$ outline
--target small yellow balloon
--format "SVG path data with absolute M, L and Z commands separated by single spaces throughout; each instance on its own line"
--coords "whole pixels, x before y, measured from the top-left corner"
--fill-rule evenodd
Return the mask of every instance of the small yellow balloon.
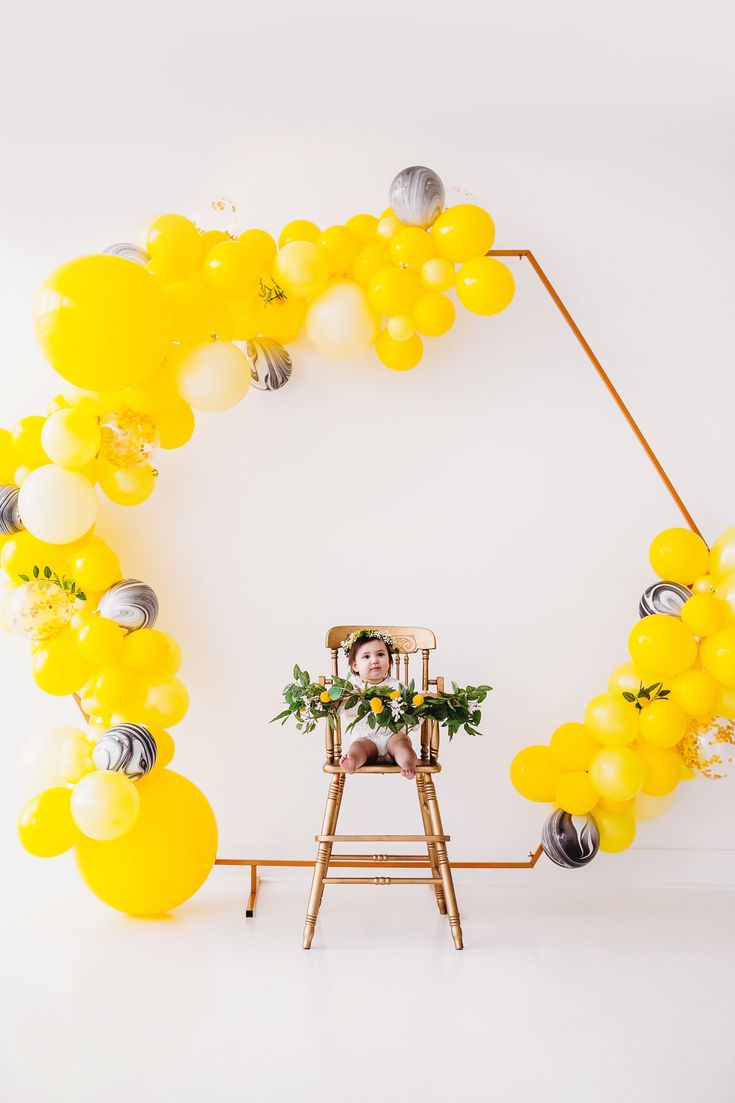
M 43 445 L 43 431 L 46 421 L 44 417 L 32 415 L 21 419 L 15 426 L 12 433 L 12 441 L 17 455 L 24 465 L 32 469 L 48 463 L 50 458 Z
M 694 580 L 691 586 L 692 591 L 696 594 L 712 593 L 715 589 L 711 575 L 705 574 Z
M 170 677 L 177 673 L 180 668 L 182 660 L 182 654 L 181 649 L 176 639 L 170 633 L 160 632 L 167 640 L 169 647 L 169 651 L 161 672 L 162 677 Z
M 374 241 L 377 232 L 378 220 L 375 216 L 368 214 L 358 214 L 350 218 L 346 221 L 346 225 L 360 240 L 364 244 L 368 244 Z
M 99 537 L 93 536 L 73 552 L 70 558 L 70 571 L 78 585 L 84 592 L 106 590 L 123 577 L 118 557 L 108 544 Z
M 415 334 L 415 328 L 411 318 L 407 316 L 397 315 L 388 319 L 386 325 L 386 329 L 393 340 L 398 341 L 408 340 Z
M 492 315 L 500 312 L 506 308 L 512 300 L 515 287 L 514 278 L 509 268 L 496 259 L 484 256 L 478 257 L 463 264 L 456 276 L 457 295 L 464 306 L 472 312 L 481 315 Z
M 640 755 L 628 746 L 613 745 L 602 748 L 592 760 L 589 772 L 592 784 L 601 797 L 616 801 L 624 801 L 632 799 L 643 787 L 646 777 L 646 768 Z
M 272 236 L 262 229 L 253 228 L 243 232 L 239 235 L 238 240 L 255 252 L 259 259 L 261 271 L 270 271 L 277 252 L 276 243 Z
M 656 614 L 644 617 L 635 624 L 629 636 L 628 646 L 632 660 L 638 668 L 660 671 L 663 675 L 672 677 L 682 673 L 694 664 L 697 656 L 697 643 L 691 630 L 676 617 L 663 614 Z
M 178 281 L 168 284 L 163 292 L 170 308 L 172 319 L 172 339 L 185 347 L 201 343 L 211 338 L 215 325 L 215 300 L 211 290 L 198 280 L 191 279 Z
M 640 756 L 645 768 L 645 778 L 642 791 L 651 796 L 662 796 L 672 791 L 677 785 L 680 778 L 680 764 L 681 760 L 676 750 L 672 747 L 652 746 L 649 742 L 641 740 L 637 742 L 632 749 Z
M 442 292 L 455 286 L 456 274 L 454 266 L 450 261 L 437 257 L 433 257 L 425 262 L 421 267 L 419 275 L 422 285 L 428 290 Z
M 416 226 L 405 226 L 398 230 L 392 237 L 390 241 L 390 256 L 394 264 L 407 267 L 418 272 L 426 262 L 436 255 L 435 244 L 430 234 L 423 228 Z
M 674 794 L 673 790 L 664 796 L 652 796 L 642 792 L 638 794 L 634 800 L 632 811 L 637 822 L 648 822 L 658 818 L 673 804 Z
M 735 688 L 729 688 L 715 684 L 719 686 L 715 704 L 711 710 L 706 710 L 716 715 L 731 719 L 735 719 Z
M 695 635 L 701 638 L 711 635 L 726 625 L 730 617 L 730 608 L 727 602 L 714 594 L 694 594 L 683 606 L 680 614 L 682 622 L 687 625 Z
M 347 274 L 355 261 L 362 245 L 361 239 L 348 227 L 336 225 L 328 228 L 322 232 L 318 239 L 317 243 L 327 259 L 332 275 L 339 276 Z
M 286 293 L 301 298 L 310 298 L 320 293 L 327 285 L 330 274 L 329 263 L 325 254 L 314 242 L 295 240 L 284 245 L 280 248 L 273 265 L 273 276 Z
M 598 807 L 602 810 L 615 813 L 626 812 L 632 812 L 635 800 L 635 798 L 622 801 L 613 800 L 600 796 L 598 802 Z
M 421 286 L 416 276 L 406 269 L 387 267 L 376 272 L 370 280 L 367 293 L 371 307 L 380 314 L 389 315 L 409 315 L 421 292 Z
M 709 571 L 716 583 L 725 576 L 731 573 L 735 573 L 735 525 L 726 530 L 717 538 L 712 546 L 709 559 Z
M 207 254 L 204 264 L 204 278 L 207 285 L 215 294 L 224 298 L 234 298 L 247 296 L 255 291 L 262 267 L 259 254 L 240 240 L 219 243 Z
M 102 254 L 83 257 L 62 266 L 49 277 L 40 292 L 36 307 L 36 330 L 44 353 L 57 372 L 72 383 L 92 391 L 104 391 L 135 385 L 148 377 L 161 365 L 172 339 L 171 314 L 160 283 L 139 264 L 116 256 Z
M 728 608 L 728 621 L 732 621 L 735 617 L 735 574 L 729 574 L 721 577 L 718 581 L 715 591 L 716 596 L 727 604 Z
M 191 439 L 195 428 L 195 415 L 190 405 L 182 400 L 167 409 L 158 411 L 154 418 L 159 436 L 159 441 L 161 448 L 169 450 L 181 447 Z
M 716 709 L 720 688 L 717 682 L 706 670 L 693 668 L 670 680 L 671 701 L 675 703 L 689 716 L 695 717 L 713 713 Z
M 539 802 L 555 801 L 556 787 L 563 772 L 552 754 L 550 747 L 543 745 L 532 745 L 521 750 L 513 759 L 510 769 L 511 782 L 516 790 L 527 799 Z
M 279 249 L 292 242 L 307 242 L 316 244 L 320 235 L 319 227 L 314 223 L 308 220 L 293 220 L 284 227 L 280 235 L 278 243 Z
M 688 529 L 682 528 L 670 528 L 657 535 L 650 546 L 649 557 L 652 568 L 660 578 L 686 585 L 707 572 L 709 563 L 709 550 L 700 536 Z
M 600 850 L 609 853 L 616 853 L 627 849 L 635 839 L 636 827 L 634 815 L 630 812 L 613 813 L 597 808 L 592 813 L 598 828 L 600 839 Z
M 132 828 L 139 814 L 140 798 L 135 784 L 121 772 L 96 770 L 81 778 L 74 788 L 71 797 L 71 815 L 78 829 L 88 838 L 100 841 L 110 841 L 122 836 Z
M 550 743 L 552 753 L 555 760 L 566 771 L 587 771 L 591 760 L 600 749 L 600 744 L 593 737 L 583 723 L 570 722 L 561 725 L 553 733 Z
M 5 484 L 12 483 L 13 479 L 13 473 L 20 464 L 21 458 L 16 451 L 12 435 L 8 430 L 0 429 L 0 483 Z
M 76 645 L 76 639 L 72 629 L 67 629 L 35 648 L 31 661 L 32 675 L 39 688 L 50 695 L 63 696 L 75 693 L 96 673 L 95 668 L 81 656 Z
M 142 703 L 146 688 L 144 679 L 135 671 L 120 662 L 116 664 L 103 667 L 99 672 L 94 682 L 92 691 L 94 696 L 103 708 L 112 711 L 124 706 L 135 707 L 138 701 Z
M 474 204 L 460 204 L 444 210 L 437 218 L 431 227 L 431 233 L 438 255 L 454 263 L 462 263 L 482 256 L 491 248 L 495 235 L 495 224 L 487 211 Z
M 115 622 L 102 616 L 89 618 L 76 634 L 77 647 L 82 658 L 91 665 L 112 666 L 120 662 L 122 657 L 125 635 L 124 630 Z
M 106 496 L 112 501 L 120 505 L 131 506 L 139 505 L 151 496 L 155 488 L 155 475 L 154 470 L 150 464 L 134 468 L 122 468 L 101 460 L 99 467 L 99 483 Z
M 373 242 L 364 246 L 358 253 L 352 267 L 352 277 L 362 288 L 367 288 L 373 276 L 379 271 L 390 266 L 390 254 L 386 245 L 380 242 Z
M 149 677 L 163 669 L 169 659 L 170 647 L 169 642 L 165 634 L 158 630 L 150 628 L 142 628 L 128 634 L 125 638 L 122 653 L 122 662 L 139 674 Z
M 163 728 L 172 727 L 183 719 L 189 709 L 189 694 L 183 683 L 177 677 L 170 677 L 148 687 L 143 704 L 143 715 L 150 727 Z
M 164 729 L 156 728 L 152 730 L 152 734 L 155 740 L 157 749 L 156 760 L 153 768 L 159 770 L 166 767 L 173 759 L 175 752 L 175 746 L 174 741 L 170 734 Z
M 401 229 L 403 225 L 397 217 L 391 213 L 381 217 L 376 228 L 376 237 L 387 244 L 397 232 Z
M 418 364 L 423 354 L 423 344 L 420 337 L 416 334 L 406 340 L 396 341 L 390 335 L 387 329 L 379 332 L 376 342 L 376 351 L 379 358 L 384 365 L 394 371 L 402 371 L 411 369 Z
M 416 301 L 411 316 L 419 333 L 432 337 L 440 336 L 448 331 L 454 323 L 455 317 L 455 311 L 454 304 L 447 296 L 435 291 L 428 291 L 421 294 Z
M 72 793 L 71 789 L 63 787 L 55 787 L 46 790 L 28 801 L 21 811 L 18 824 L 18 830 L 21 843 L 30 854 L 40 857 L 54 857 L 70 849 L 78 841 L 79 831 L 71 816 L 70 805 Z
M 718 683 L 729 688 L 735 688 L 735 626 L 728 626 L 703 640 L 700 645 L 699 654 L 703 666 Z
M 165 214 L 155 219 L 149 227 L 147 236 L 146 249 L 151 258 L 152 266 L 157 274 L 166 280 L 189 274 L 197 268 L 201 261 L 206 243 L 194 223 L 183 216 L 176 214 Z
M 593 787 L 587 772 L 581 770 L 577 771 L 568 771 L 563 774 L 557 783 L 555 791 L 555 799 L 558 806 L 573 815 L 583 815 L 591 811 L 598 802 L 599 795 Z
M 101 434 L 98 417 L 89 410 L 72 407 L 60 410 L 49 417 L 44 424 L 41 435 L 44 450 L 51 461 L 63 467 L 76 468 L 82 467 L 92 461 L 100 450 Z
M 690 718 L 675 701 L 665 698 L 656 698 L 638 712 L 639 730 L 641 739 L 647 743 L 657 747 L 665 748 L 674 746 L 684 735 Z
M 605 745 L 626 745 L 631 743 L 638 737 L 638 715 L 635 707 L 623 699 L 621 695 L 605 692 L 591 699 L 585 710 L 584 723 L 590 735 L 598 742 Z
M 167 911 L 180 905 L 202 886 L 213 866 L 217 849 L 217 827 L 215 817 L 205 796 L 187 779 L 172 771 L 155 769 L 135 785 L 140 795 L 140 813 L 132 830 L 107 844 L 82 837 L 77 844 L 77 860 L 81 875 L 92 892 L 110 906 L 131 915 L 151 915 Z

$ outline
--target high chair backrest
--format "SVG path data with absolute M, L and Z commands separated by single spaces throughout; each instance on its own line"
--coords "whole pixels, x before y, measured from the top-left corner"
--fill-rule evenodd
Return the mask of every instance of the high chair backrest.
M 370 625 L 369 627 L 390 635 L 398 649 L 390 666 L 390 673 L 403 684 L 409 683 L 409 661 L 411 657 L 421 655 L 421 669 L 411 671 L 417 687 L 424 693 L 430 692 L 432 686 L 442 691 L 444 678 L 431 678 L 429 667 L 430 652 L 436 649 L 436 638 L 431 630 L 423 627 Z M 331 654 L 331 679 L 319 678 L 326 685 L 335 677 L 347 677 L 350 673 L 346 659 L 342 653 L 341 644 L 354 631 L 368 626 L 362 624 L 333 626 L 328 630 L 325 643 Z M 423 720 L 421 727 L 421 762 L 434 762 L 438 761 L 439 739 L 439 724 Z M 339 725 L 335 734 L 327 723 L 325 732 L 327 756 L 330 762 L 338 761 L 341 751 L 341 729 Z M 340 673 L 340 655 L 344 660 L 343 669 Z

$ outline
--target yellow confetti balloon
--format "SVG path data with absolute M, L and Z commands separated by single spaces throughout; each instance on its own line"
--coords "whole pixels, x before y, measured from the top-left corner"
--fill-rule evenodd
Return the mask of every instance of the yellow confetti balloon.
M 44 353 L 57 372 L 72 383 L 93 391 L 104 391 L 137 384 L 153 373 L 162 363 L 171 339 L 171 316 L 161 285 L 142 267 L 132 261 L 111 255 L 93 255 L 80 258 L 60 267 L 48 278 L 39 295 L 35 311 L 36 331 Z
M 117 468 L 127 469 L 140 467 L 149 462 L 158 445 L 158 432 L 155 421 L 148 415 L 124 405 L 103 415 L 100 421 L 100 432 L 101 436 L 100 457 Z
M 662 532 L 655 537 L 649 549 L 649 557 L 652 568 L 660 578 L 686 585 L 707 572 L 709 561 L 709 551 L 702 538 L 690 530 L 683 528 L 671 528 Z
M 459 299 L 468 310 L 479 315 L 492 315 L 500 312 L 506 308 L 512 300 L 515 287 L 514 278 L 509 268 L 498 260 L 490 257 L 478 257 L 463 264 L 456 276 L 456 288 Z
M 17 587 L 7 604 L 7 620 L 11 630 L 30 639 L 40 641 L 47 640 L 57 635 L 71 622 L 75 605 L 75 599 L 70 592 L 55 582 L 42 577 L 38 579 L 32 579 Z
M 697 775 L 712 779 L 719 779 L 728 776 L 735 765 L 735 721 L 730 718 L 716 716 L 696 719 L 691 722 L 683 739 L 678 747 L 678 751 L 685 765 Z

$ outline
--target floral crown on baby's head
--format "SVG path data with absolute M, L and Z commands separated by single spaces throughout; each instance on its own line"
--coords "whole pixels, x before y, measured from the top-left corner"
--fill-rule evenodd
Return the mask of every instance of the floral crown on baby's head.
M 385 643 L 388 649 L 389 655 L 393 655 L 397 650 L 396 645 L 390 635 L 371 628 L 364 628 L 353 631 L 341 644 L 344 653 L 348 658 L 352 648 L 358 643 L 374 639 L 379 640 Z

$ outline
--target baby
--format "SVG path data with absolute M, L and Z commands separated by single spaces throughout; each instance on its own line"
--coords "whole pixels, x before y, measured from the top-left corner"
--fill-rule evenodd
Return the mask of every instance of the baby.
M 346 774 L 352 774 L 363 765 L 375 763 L 379 757 L 391 756 L 401 769 L 402 776 L 408 779 L 415 779 L 417 758 L 410 739 L 406 733 L 393 733 L 386 729 L 369 727 L 368 718 L 364 717 L 350 731 L 351 745 L 339 761 Z M 348 662 L 355 684 L 361 687 L 382 685 L 398 690 L 400 682 L 388 675 L 390 668 L 390 645 L 385 642 L 386 637 L 381 634 L 371 635 L 363 630 L 349 648 Z M 344 711 L 342 729 L 346 728 L 356 715 L 356 708 Z

